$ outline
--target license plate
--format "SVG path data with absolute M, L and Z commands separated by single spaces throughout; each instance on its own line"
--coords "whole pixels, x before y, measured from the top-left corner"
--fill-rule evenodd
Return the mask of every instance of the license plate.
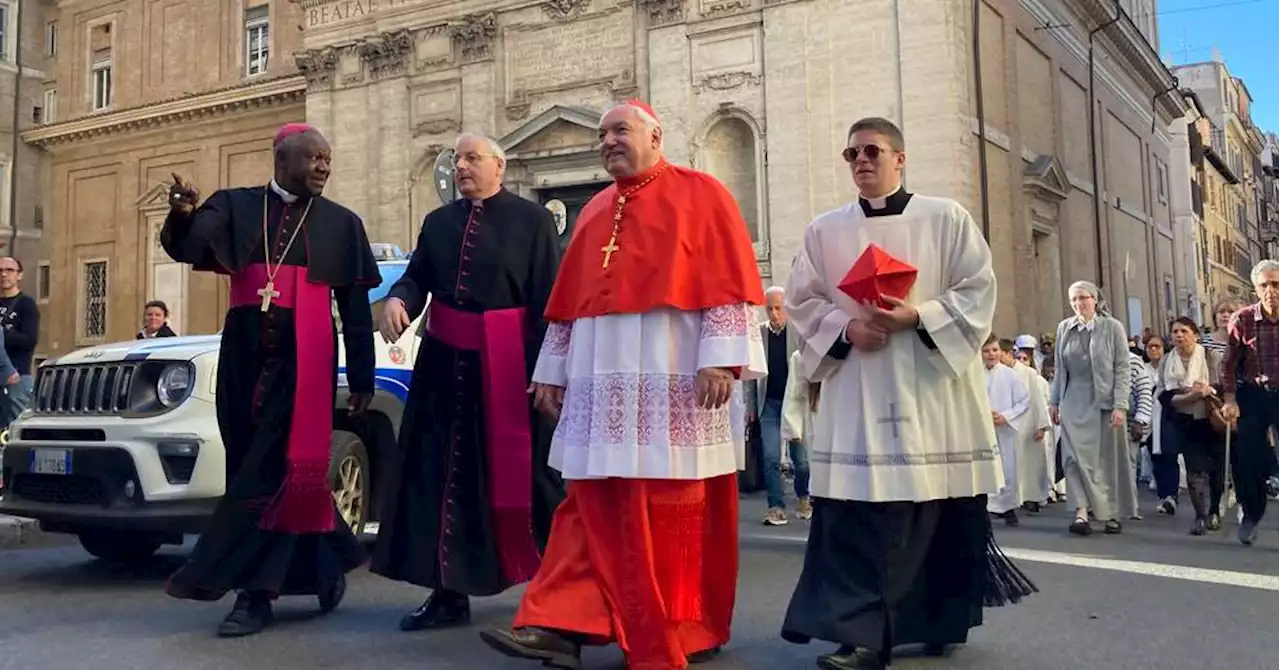
M 38 474 L 67 475 L 72 474 L 72 451 L 67 449 L 34 449 L 31 455 L 31 471 Z

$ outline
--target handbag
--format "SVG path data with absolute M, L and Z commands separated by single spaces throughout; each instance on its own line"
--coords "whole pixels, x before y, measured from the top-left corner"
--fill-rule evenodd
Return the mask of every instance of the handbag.
M 1215 394 L 1204 399 L 1205 407 L 1209 421 L 1215 432 L 1221 435 L 1226 434 L 1228 431 L 1235 432 L 1239 429 L 1236 424 L 1227 424 L 1221 413 L 1224 403 L 1220 396 Z

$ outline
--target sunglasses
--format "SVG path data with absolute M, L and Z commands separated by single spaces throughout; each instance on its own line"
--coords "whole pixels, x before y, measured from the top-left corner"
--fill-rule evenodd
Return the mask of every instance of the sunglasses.
M 869 161 L 875 161 L 883 154 L 892 150 L 884 148 L 879 145 L 872 144 L 863 146 L 851 146 L 844 149 L 842 153 L 843 159 L 849 163 L 854 163 L 860 155 L 864 155 Z

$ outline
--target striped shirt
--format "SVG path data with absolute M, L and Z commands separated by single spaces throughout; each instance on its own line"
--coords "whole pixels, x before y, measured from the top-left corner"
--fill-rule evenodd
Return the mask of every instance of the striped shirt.
M 1203 335 L 1199 343 L 1205 348 L 1207 354 L 1211 353 L 1221 357 L 1225 355 L 1227 347 L 1227 343 L 1218 341 L 1213 337 L 1212 333 Z
M 1146 425 L 1150 424 L 1153 405 L 1153 383 L 1146 364 L 1141 357 L 1129 351 L 1129 369 L 1131 381 L 1131 401 L 1130 418 L 1139 423 Z

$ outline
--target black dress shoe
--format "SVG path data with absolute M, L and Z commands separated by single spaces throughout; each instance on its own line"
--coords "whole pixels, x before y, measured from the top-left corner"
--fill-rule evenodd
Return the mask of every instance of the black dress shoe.
M 466 625 L 470 623 L 469 599 L 464 595 L 437 589 L 418 609 L 402 618 L 399 624 L 400 630 L 407 632 Z
M 512 630 L 493 629 L 480 632 L 481 639 L 490 647 L 508 657 L 542 661 L 544 667 L 577 670 L 581 669 L 580 645 L 562 636 L 543 629 L 529 627 Z
M 266 594 L 242 592 L 237 595 L 235 604 L 231 612 L 218 627 L 217 632 L 218 637 L 241 637 L 257 634 L 266 628 L 273 621 L 273 614 L 269 598 Z
M 847 646 L 843 646 L 835 652 L 819 656 L 817 660 L 817 666 L 823 670 L 885 670 L 888 666 L 886 655 L 875 651 Z
M 692 653 L 687 656 L 687 662 L 690 664 L 699 664 L 711 661 L 721 653 L 722 648 L 719 645 L 711 648 Z
M 340 574 L 337 579 L 327 585 L 321 587 L 318 597 L 321 614 L 326 614 L 334 610 L 342 601 L 345 595 L 347 585 L 345 575 Z

